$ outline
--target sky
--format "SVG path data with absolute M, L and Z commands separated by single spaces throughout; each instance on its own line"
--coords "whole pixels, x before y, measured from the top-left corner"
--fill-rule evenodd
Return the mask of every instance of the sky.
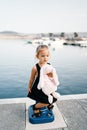
M 51 33 L 64 32 L 87 32 L 87 0 L 0 0 L 0 32 L 3 31 L 15 31 L 21 33 L 46 33 L 53 32 Z

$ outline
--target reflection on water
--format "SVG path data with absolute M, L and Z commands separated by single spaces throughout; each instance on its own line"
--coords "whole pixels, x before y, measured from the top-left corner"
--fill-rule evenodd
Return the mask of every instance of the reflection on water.
M 34 64 L 35 64 L 37 60 L 35 58 L 35 51 L 36 45 L 26 44 L 27 43 L 23 40 L 0 40 L 0 98 L 26 97 L 27 93 L 27 86 L 31 69 Z M 87 93 L 87 48 L 82 48 L 78 47 L 58 45 L 54 50 L 54 46 L 50 47 L 51 55 L 50 63 L 51 61 L 51 63 L 56 69 L 59 76 L 60 86 L 59 85 L 58 91 L 62 94 L 76 94 Z

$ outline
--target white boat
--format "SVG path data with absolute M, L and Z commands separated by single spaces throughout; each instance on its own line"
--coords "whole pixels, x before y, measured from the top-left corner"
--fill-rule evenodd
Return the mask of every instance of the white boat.
M 78 45 L 79 43 L 81 47 L 87 47 L 87 41 L 85 40 L 81 41 L 77 41 Z

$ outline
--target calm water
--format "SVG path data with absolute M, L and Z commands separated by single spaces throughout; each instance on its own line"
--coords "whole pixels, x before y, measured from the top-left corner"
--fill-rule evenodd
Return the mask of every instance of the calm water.
M 35 51 L 36 45 L 34 45 L 26 44 L 26 41 L 22 40 L 0 40 L 0 98 L 11 98 L 22 97 L 26 97 L 27 93 L 27 87 L 31 69 L 32 67 L 37 61 L 35 58 Z M 51 58 L 50 60 L 51 64 L 55 67 L 59 76 L 60 85 L 58 89 L 58 90 L 62 95 L 71 94 L 80 94 L 87 93 L 87 48 L 82 48 L 78 47 L 58 45 L 54 51 L 53 48 L 54 47 L 50 47 L 51 54 Z

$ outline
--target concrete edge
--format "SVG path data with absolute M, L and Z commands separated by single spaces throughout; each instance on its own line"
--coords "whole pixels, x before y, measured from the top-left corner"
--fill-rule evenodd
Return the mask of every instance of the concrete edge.
M 12 98 L 4 99 L 0 99 L 0 104 L 8 104 L 21 103 L 26 103 L 30 101 L 31 100 L 27 97 L 23 97 L 25 98 Z M 57 100 L 61 101 L 59 100 L 64 100 L 77 99 L 87 99 L 87 94 L 76 94 L 72 95 L 61 95 L 59 99 Z M 31 99 L 33 103 L 35 101 Z
M 87 94 L 74 94 L 72 95 L 63 95 L 57 100 L 70 100 L 73 99 L 71 100 L 82 99 L 87 99 Z

